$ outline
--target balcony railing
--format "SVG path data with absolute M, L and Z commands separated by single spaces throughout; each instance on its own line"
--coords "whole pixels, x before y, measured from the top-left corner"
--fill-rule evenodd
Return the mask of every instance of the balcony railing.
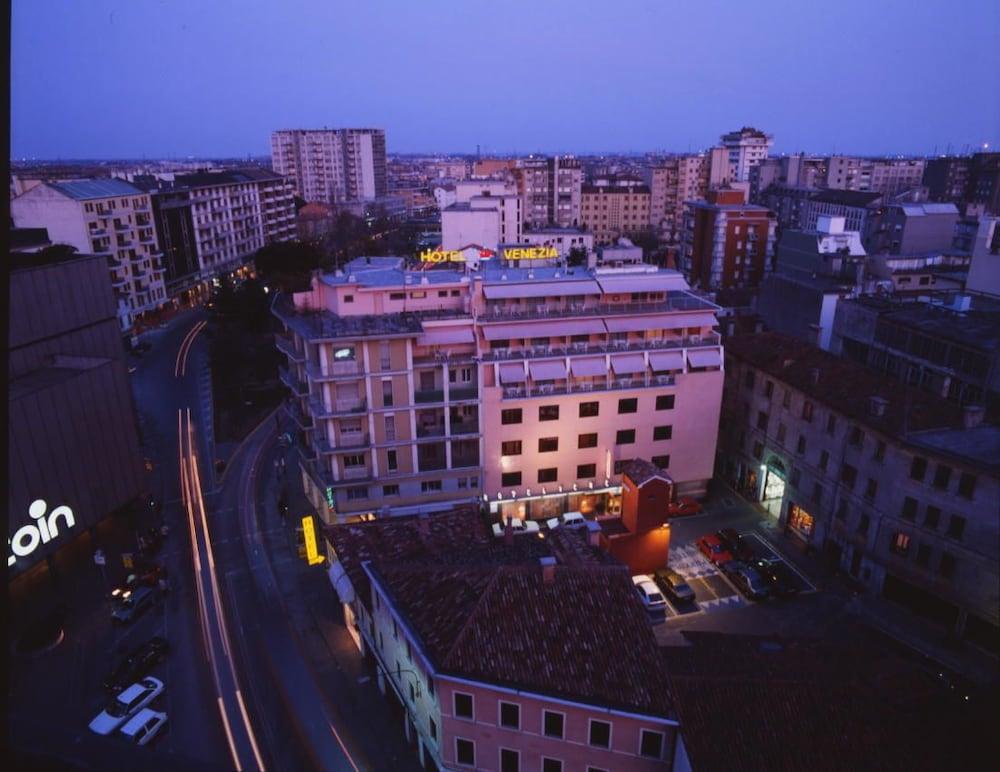
M 427 403 L 444 402 L 444 390 L 415 390 L 414 395 L 414 401 L 417 403 Z
M 360 398 L 351 398 L 334 400 L 329 408 L 325 406 L 322 400 L 314 398 L 310 399 L 310 405 L 313 415 L 317 417 L 328 417 L 345 413 L 356 413 L 366 411 L 366 399 Z
M 465 422 L 452 420 L 450 424 L 451 434 L 453 435 L 466 434 L 475 434 L 480 432 L 478 421 L 469 421 Z
M 297 376 L 293 374 L 289 368 L 279 367 L 279 379 L 288 386 L 294 394 L 302 396 L 308 394 L 309 389 L 307 384 L 299 380 Z
M 454 401 L 469 400 L 478 398 L 478 386 L 474 385 L 469 386 L 451 386 L 449 389 L 449 400 Z
M 503 399 L 518 399 L 537 398 L 574 393 L 648 388 L 670 386 L 675 385 L 675 377 L 670 375 L 648 375 L 629 378 L 610 378 L 605 382 L 580 382 L 560 383 L 548 385 L 531 385 L 512 387 L 503 387 Z
M 315 380 L 332 380 L 338 378 L 360 377 L 364 375 L 364 369 L 362 363 L 355 361 L 348 362 L 334 362 L 329 364 L 324 368 L 319 363 L 311 362 L 307 365 L 307 371 L 310 377 Z
M 417 424 L 416 433 L 418 438 L 435 437 L 441 437 L 445 435 L 445 425 L 442 423 L 439 424 L 431 425 L 425 425 Z
M 471 455 L 453 454 L 452 457 L 452 468 L 459 468 L 478 467 L 480 463 L 478 454 Z
M 275 339 L 276 347 L 294 361 L 301 362 L 305 362 L 305 353 L 301 351 L 297 351 L 295 347 L 293 338 L 288 335 L 276 334 Z
M 608 341 L 572 344 L 565 346 L 538 346 L 519 349 L 496 349 L 484 352 L 482 356 L 482 361 L 506 361 L 544 357 L 581 355 L 590 354 L 610 354 L 633 351 L 659 350 L 719 346 L 721 337 L 716 333 L 702 334 L 704 335 L 673 338 L 626 341 Z
M 716 306 L 707 301 L 688 295 L 670 297 L 661 301 L 612 304 L 606 303 L 582 304 L 571 304 L 567 306 L 549 306 L 545 305 L 523 306 L 511 306 L 488 304 L 486 310 L 477 317 L 482 321 L 555 318 L 577 316 L 612 315 L 703 310 L 714 310 Z
M 312 417 L 306 414 L 296 402 L 292 401 L 285 404 L 286 411 L 299 427 L 307 430 L 313 427 L 314 423 Z
M 343 478 L 346 480 L 358 480 L 367 479 L 372 476 L 370 470 L 365 466 L 350 466 L 343 469 Z

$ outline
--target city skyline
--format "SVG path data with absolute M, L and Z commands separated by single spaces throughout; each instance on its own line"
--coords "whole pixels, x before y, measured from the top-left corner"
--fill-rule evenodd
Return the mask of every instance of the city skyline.
M 949 25 L 940 8 L 908 8 L 905 14 L 849 2 L 832 9 L 796 9 L 794 17 L 707 3 L 694 12 L 678 6 L 631 8 L 636 24 L 622 24 L 630 8 L 596 11 L 584 18 L 566 3 L 554 3 L 531 13 L 516 3 L 504 8 L 498 20 L 474 9 L 455 19 L 441 3 L 412 8 L 387 2 L 356 9 L 348 17 L 327 5 L 299 2 L 275 10 L 251 8 L 232 18 L 223 6 L 187 13 L 181 5 L 103 3 L 78 6 L 52 2 L 13 5 L 12 22 L 12 158 L 235 157 L 265 154 L 271 131 L 284 127 L 371 126 L 385 129 L 390 153 L 513 153 L 554 152 L 589 154 L 698 151 L 716 144 L 719 134 L 750 124 L 775 135 L 774 153 L 930 155 L 973 151 L 1000 143 L 1000 104 L 983 96 L 1000 92 L 1000 56 L 988 37 L 995 24 Z M 978 0 L 948 7 L 947 13 L 1000 21 L 996 6 Z M 510 50 L 482 34 L 489 24 L 512 30 Z M 718 23 L 740 32 L 720 39 L 717 54 L 706 58 L 703 40 L 717 40 Z M 827 47 L 808 42 L 850 27 L 852 36 Z M 238 53 L 250 47 L 269 55 L 247 58 Z M 414 39 L 412 29 L 430 29 L 427 39 Z M 940 57 L 946 50 L 962 50 L 963 57 Z M 660 35 L 675 28 L 690 34 Z

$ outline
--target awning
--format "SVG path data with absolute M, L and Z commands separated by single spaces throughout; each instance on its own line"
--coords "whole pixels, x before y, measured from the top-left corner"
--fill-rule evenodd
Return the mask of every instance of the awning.
M 501 384 L 522 383 L 527 379 L 522 365 L 510 364 L 500 365 L 500 378 Z
M 702 313 L 698 314 L 665 314 L 631 317 L 610 317 L 605 319 L 605 323 L 609 332 L 631 332 L 645 330 L 676 329 L 709 327 L 714 326 L 717 322 L 713 314 Z
M 550 360 L 552 361 L 529 362 L 529 371 L 533 380 L 538 381 L 564 379 L 568 376 L 565 365 L 562 360 Z
M 562 320 L 549 322 L 547 320 L 540 322 L 542 335 L 555 336 L 566 336 L 590 334 L 605 334 L 606 330 L 603 322 L 599 319 L 581 319 L 579 320 Z
M 471 344 L 475 342 L 474 335 L 471 327 L 463 327 L 459 328 L 434 328 L 427 330 L 420 335 L 416 341 L 418 345 L 429 346 L 451 344 Z
M 607 374 L 607 367 L 604 357 L 591 357 L 589 358 L 572 358 L 570 361 L 570 368 L 573 374 L 578 377 L 589 376 L 602 376 Z
M 482 327 L 486 341 L 517 339 L 536 337 L 540 337 L 538 325 L 534 323 L 516 325 L 512 324 L 490 325 L 485 325 Z
M 645 360 L 642 354 L 627 354 L 625 355 L 616 355 L 612 356 L 611 361 L 612 368 L 616 374 L 627 374 L 644 372 L 646 368 Z
M 720 353 L 718 349 L 708 349 L 704 350 L 687 350 L 688 363 L 693 367 L 721 367 L 722 362 Z
M 651 368 L 654 372 L 680 370 L 684 370 L 684 357 L 682 351 L 670 351 L 668 352 L 650 352 L 649 357 Z
M 483 325 L 484 334 L 487 341 L 539 337 L 557 337 L 590 334 L 602 334 L 606 332 L 603 321 L 596 319 L 581 319 L 577 320 L 556 319 L 552 320 L 534 320 L 520 324 L 487 324 Z
M 689 288 L 681 273 L 672 272 L 644 273 L 614 276 L 598 276 L 597 281 L 605 294 L 650 292 L 660 292 L 673 290 L 683 291 Z
M 591 294 L 596 295 L 601 294 L 601 288 L 595 280 L 576 280 L 565 277 L 548 281 L 536 281 L 528 283 L 509 283 L 503 280 L 488 280 L 484 284 L 483 289 L 484 295 L 488 299 L 530 298 L 574 296 Z
M 331 583 L 335 589 L 342 603 L 349 604 L 353 602 L 355 598 L 353 586 L 345 571 L 341 562 L 338 560 L 332 563 L 328 571 L 328 575 Z

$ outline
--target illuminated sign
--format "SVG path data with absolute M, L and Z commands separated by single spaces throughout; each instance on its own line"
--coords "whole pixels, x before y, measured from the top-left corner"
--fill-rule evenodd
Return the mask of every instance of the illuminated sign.
M 302 524 L 306 555 L 309 565 L 315 565 L 324 563 L 325 557 L 318 554 L 317 538 L 315 524 L 315 518 L 311 515 L 307 515 L 302 518 Z
M 549 246 L 541 247 L 515 247 L 503 249 L 503 258 L 507 260 L 521 260 L 550 259 L 559 257 L 557 249 Z M 465 253 L 461 250 L 442 250 L 438 248 L 433 250 L 428 249 L 420 253 L 419 258 L 421 262 L 431 263 L 466 262 Z M 496 257 L 496 251 L 489 249 L 479 249 L 478 253 L 479 259 L 488 259 Z
M 325 496 L 329 510 L 333 511 L 335 506 L 333 489 L 332 486 L 327 486 L 325 490 Z
M 526 248 L 518 247 L 505 249 L 503 253 L 504 258 L 508 260 L 521 260 L 548 259 L 558 257 L 558 251 L 553 247 L 530 247 Z
M 436 249 L 434 250 L 426 250 L 420 254 L 420 261 L 430 263 L 457 262 L 465 262 L 464 254 L 458 250 L 451 250 L 447 251 Z
M 13 537 L 8 539 L 9 548 L 11 553 L 8 557 L 8 567 L 14 566 L 18 557 L 26 557 L 32 554 L 40 544 L 46 544 L 59 536 L 58 518 L 62 516 L 64 528 L 68 529 L 75 526 L 75 516 L 70 507 L 64 505 L 57 507 L 46 516 L 47 505 L 44 500 L 39 499 L 32 502 L 29 507 L 29 515 L 35 522 L 23 526 L 14 533 Z

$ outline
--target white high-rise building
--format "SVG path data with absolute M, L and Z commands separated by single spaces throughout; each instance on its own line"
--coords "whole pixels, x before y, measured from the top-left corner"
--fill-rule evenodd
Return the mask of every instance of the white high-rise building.
M 387 183 L 385 132 L 381 129 L 335 129 L 305 130 L 276 130 L 271 137 L 272 166 L 275 172 L 293 180 L 297 194 L 309 202 L 337 203 L 386 197 Z
M 753 127 L 744 127 L 739 130 L 722 135 L 722 144 L 728 152 L 729 168 L 729 180 L 737 182 L 748 182 L 750 178 L 750 169 L 760 163 L 768 157 L 769 148 L 773 145 L 773 137 Z

